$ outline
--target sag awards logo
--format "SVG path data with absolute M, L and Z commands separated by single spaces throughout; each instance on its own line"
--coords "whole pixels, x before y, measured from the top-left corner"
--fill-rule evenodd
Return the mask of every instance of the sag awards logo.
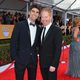
M 9 28 L 7 27 L 3 27 L 2 30 L 3 35 L 6 37 L 10 36 L 9 35 Z

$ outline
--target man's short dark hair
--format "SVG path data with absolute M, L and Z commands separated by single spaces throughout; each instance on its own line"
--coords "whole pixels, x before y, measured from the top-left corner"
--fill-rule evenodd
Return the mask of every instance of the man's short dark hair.
M 30 11 L 34 8 L 38 8 L 36 9 L 40 10 L 40 6 L 36 4 L 34 4 L 29 7 L 29 11 Z

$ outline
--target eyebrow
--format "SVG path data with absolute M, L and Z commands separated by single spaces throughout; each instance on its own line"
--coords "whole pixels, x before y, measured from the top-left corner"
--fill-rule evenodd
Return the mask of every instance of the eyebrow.
M 39 11 L 31 10 L 33 12 L 39 13 Z

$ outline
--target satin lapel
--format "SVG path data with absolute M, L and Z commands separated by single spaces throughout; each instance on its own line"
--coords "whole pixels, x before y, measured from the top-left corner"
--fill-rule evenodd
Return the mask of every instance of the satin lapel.
M 45 36 L 44 41 L 46 40 L 48 36 L 51 36 L 49 34 L 51 33 L 54 26 L 53 24 L 52 24 Z
M 25 35 L 29 38 L 30 44 L 31 46 L 31 43 L 30 32 L 29 26 L 27 21 L 27 19 L 25 23 L 26 27 L 26 30 L 28 34 L 29 35 Z

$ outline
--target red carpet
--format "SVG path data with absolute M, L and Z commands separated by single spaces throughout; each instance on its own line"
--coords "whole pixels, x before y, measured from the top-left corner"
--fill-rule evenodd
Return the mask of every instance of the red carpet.
M 58 70 L 58 80 L 80 80 L 80 78 L 72 78 L 72 77 L 65 74 L 67 66 L 67 63 L 68 53 L 69 49 L 64 49 L 66 50 L 62 51 L 62 54 L 60 60 L 61 62 L 63 60 L 67 62 L 65 63 L 63 64 L 60 62 Z M 6 72 L 0 73 L 0 80 L 15 80 L 14 68 L 13 68 L 11 69 L 10 69 Z M 37 75 L 36 80 L 42 80 L 42 78 L 39 67 L 39 62 L 38 64 Z M 25 79 L 26 80 L 27 80 L 27 71 L 26 69 L 24 77 Z

